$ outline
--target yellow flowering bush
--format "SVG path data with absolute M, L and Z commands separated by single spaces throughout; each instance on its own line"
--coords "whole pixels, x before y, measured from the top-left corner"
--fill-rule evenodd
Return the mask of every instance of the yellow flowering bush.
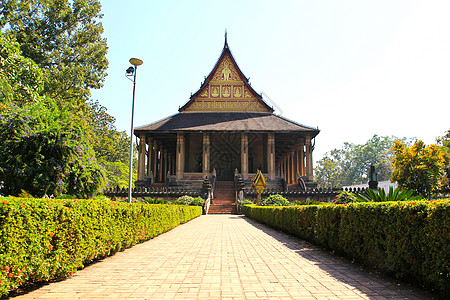
M 409 147 L 397 140 L 394 144 L 393 149 L 395 156 L 392 163 L 394 170 L 393 169 L 392 181 L 397 181 L 400 187 L 412 190 L 416 193 L 428 197 L 432 194 L 438 192 L 440 188 L 447 183 L 446 170 L 450 163 L 450 155 L 442 150 L 440 147 L 434 144 L 427 146 L 421 141 L 417 141 L 413 146 Z

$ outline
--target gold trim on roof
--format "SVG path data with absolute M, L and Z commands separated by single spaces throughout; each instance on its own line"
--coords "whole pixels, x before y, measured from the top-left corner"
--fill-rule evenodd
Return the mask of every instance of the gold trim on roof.
M 204 86 L 193 100 L 189 106 L 184 109 L 186 111 L 245 111 L 268 112 L 267 108 L 253 93 L 240 76 L 240 72 L 236 67 L 230 54 L 226 54 L 219 63 L 209 82 Z

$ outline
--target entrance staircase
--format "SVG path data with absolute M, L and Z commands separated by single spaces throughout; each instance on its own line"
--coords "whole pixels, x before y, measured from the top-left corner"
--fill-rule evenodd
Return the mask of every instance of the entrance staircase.
M 210 206 L 208 214 L 237 214 L 237 209 L 235 201 L 236 197 L 234 186 L 234 181 L 217 181 L 216 183 L 213 202 Z

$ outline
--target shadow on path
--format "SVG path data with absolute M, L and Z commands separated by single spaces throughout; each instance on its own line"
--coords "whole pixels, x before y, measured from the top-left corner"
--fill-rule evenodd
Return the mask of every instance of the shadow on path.
M 303 258 L 311 262 L 316 266 L 337 280 L 358 290 L 372 299 L 380 299 L 380 294 L 387 299 L 439 299 L 438 296 L 414 286 L 396 280 L 382 275 L 363 267 L 362 265 L 355 263 L 346 258 L 334 254 L 297 237 L 281 231 L 242 215 L 243 216 L 230 216 L 230 218 L 241 218 L 254 227 L 260 230 L 273 238 Z M 404 293 L 413 295 L 415 297 L 405 298 Z

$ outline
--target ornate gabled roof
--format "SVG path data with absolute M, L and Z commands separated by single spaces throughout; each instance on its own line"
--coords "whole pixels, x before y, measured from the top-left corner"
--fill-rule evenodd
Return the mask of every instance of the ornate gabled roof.
M 203 83 L 199 90 L 191 96 L 189 101 L 179 109 L 179 112 L 191 112 L 195 111 L 202 112 L 208 111 L 235 112 L 239 111 L 254 112 L 268 112 L 272 113 L 273 109 L 264 102 L 261 95 L 256 92 L 250 85 L 248 80 L 238 66 L 229 48 L 226 35 L 223 51 L 214 67 Z

